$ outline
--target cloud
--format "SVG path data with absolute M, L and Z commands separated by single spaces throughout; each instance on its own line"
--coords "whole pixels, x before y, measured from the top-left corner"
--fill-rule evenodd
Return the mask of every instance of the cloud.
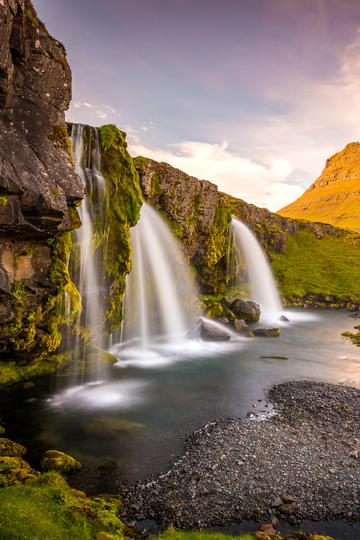
M 69 120 L 73 122 L 84 123 L 91 125 L 98 125 L 99 119 L 103 121 L 108 118 L 111 113 L 111 121 L 116 122 L 115 118 L 120 114 L 116 109 L 109 105 L 100 105 L 91 103 L 84 101 L 77 100 L 72 102 L 66 116 Z
M 274 210 L 288 201 L 289 197 L 296 198 L 301 194 L 301 189 L 296 186 L 284 183 L 285 178 L 292 172 L 290 164 L 286 160 L 270 159 L 266 164 L 260 164 L 246 157 L 229 151 L 226 140 L 221 144 L 211 144 L 204 142 L 185 141 L 178 144 L 170 145 L 165 149 L 158 148 L 154 149 L 138 144 L 129 144 L 129 151 L 134 155 L 142 155 L 160 161 L 167 162 L 173 166 L 201 179 L 207 179 L 217 184 L 220 190 L 244 199 L 248 202 L 268 207 Z

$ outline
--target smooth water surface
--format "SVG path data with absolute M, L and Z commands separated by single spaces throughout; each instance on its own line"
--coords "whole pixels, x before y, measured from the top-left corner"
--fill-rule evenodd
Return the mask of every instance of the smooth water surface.
M 117 463 L 121 477 L 133 480 L 146 477 L 156 472 L 166 472 L 170 461 L 180 454 L 187 434 L 215 417 L 245 415 L 248 411 L 268 410 L 262 400 L 265 389 L 275 383 L 291 379 L 309 379 L 344 383 L 360 387 L 360 350 L 340 334 L 352 329 L 356 322 L 345 313 L 332 311 L 291 311 L 286 313 L 291 322 L 282 324 L 280 338 L 242 338 L 238 341 L 223 343 L 208 343 L 187 340 L 170 346 L 160 342 L 144 354 L 133 349 L 133 356 L 113 367 L 108 382 L 94 382 L 69 388 L 67 379 L 42 379 L 29 389 L 13 388 L 1 396 L 2 418 L 8 429 L 8 436 L 32 447 L 35 459 L 46 448 L 56 448 L 74 455 L 86 464 L 100 465 L 110 459 Z M 289 359 L 264 358 L 260 356 L 281 356 Z

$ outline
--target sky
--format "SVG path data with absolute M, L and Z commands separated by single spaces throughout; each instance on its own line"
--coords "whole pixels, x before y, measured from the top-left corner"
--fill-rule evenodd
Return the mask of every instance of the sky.
M 35 8 L 51 34 L 64 43 L 73 76 L 73 99 L 66 120 L 94 125 L 113 123 L 128 134 L 128 149 L 132 156 L 140 155 L 168 163 L 196 177 L 213 181 L 221 190 L 252 203 L 275 211 L 296 199 L 321 173 L 326 159 L 360 137 L 360 0 L 60 0 L 32 0 Z

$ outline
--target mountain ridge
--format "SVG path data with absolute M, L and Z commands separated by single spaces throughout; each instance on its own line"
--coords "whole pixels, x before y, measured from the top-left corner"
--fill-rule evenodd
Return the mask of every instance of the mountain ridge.
M 360 232 L 360 142 L 353 142 L 347 144 L 343 150 L 335 154 L 326 160 L 325 166 L 321 174 L 309 188 L 297 200 L 277 211 L 280 215 L 291 218 L 308 220 L 327 223 L 342 228 Z

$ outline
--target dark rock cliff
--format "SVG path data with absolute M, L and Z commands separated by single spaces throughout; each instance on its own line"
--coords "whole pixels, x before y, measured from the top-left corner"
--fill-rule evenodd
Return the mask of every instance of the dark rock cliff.
M 69 239 L 67 235 L 77 221 L 75 205 L 83 198 L 83 186 L 73 169 L 64 115 L 71 98 L 71 74 L 63 45 L 50 36 L 28 0 L 1 0 L 0 5 L 0 314 L 0 347 L 4 353 L 22 354 L 29 351 L 53 351 L 61 341 L 59 332 L 61 295 L 66 287 L 71 288 L 66 266 Z

